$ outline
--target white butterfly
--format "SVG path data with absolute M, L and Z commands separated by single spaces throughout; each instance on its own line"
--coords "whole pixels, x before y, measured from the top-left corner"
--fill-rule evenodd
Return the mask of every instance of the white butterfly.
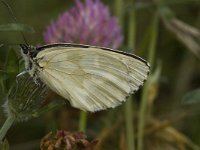
M 30 75 L 37 81 L 39 79 L 45 83 L 49 88 L 66 99 L 70 101 L 71 105 L 82 110 L 93 112 L 112 107 L 113 108 L 125 101 L 128 96 L 138 90 L 140 86 L 142 86 L 148 75 L 150 67 L 146 61 L 135 55 L 111 49 L 86 45 L 72 44 L 65 43 L 67 44 L 55 44 L 45 45 L 39 48 L 33 47 L 27 45 L 21 44 L 21 49 L 22 55 L 25 61 L 25 66 Z

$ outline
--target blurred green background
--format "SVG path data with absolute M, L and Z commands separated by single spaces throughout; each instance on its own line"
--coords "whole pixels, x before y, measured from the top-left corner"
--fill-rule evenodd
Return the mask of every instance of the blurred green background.
M 185 95 L 194 90 L 200 87 L 200 13 L 200 0 L 160 0 L 155 1 L 145 0 L 138 0 L 133 1 L 129 0 L 114 0 L 112 1 L 106 0 L 101 1 L 108 6 L 112 14 L 117 16 L 122 27 L 125 39 L 121 48 L 127 51 L 131 51 L 133 45 L 130 44 L 130 34 L 134 34 L 134 53 L 153 62 L 150 78 L 148 86 L 143 88 L 134 95 L 132 107 L 132 123 L 134 127 L 134 147 L 139 147 L 140 140 L 138 123 L 141 118 L 141 112 L 142 98 L 144 94 L 144 88 L 147 88 L 145 119 L 144 117 L 145 124 L 143 129 L 144 137 L 143 149 L 148 150 L 195 149 L 199 148 L 195 145 L 200 145 L 200 105 L 198 102 L 200 99 L 199 92 L 193 93 L 186 97 Z M 41 138 L 49 132 L 58 129 L 62 129 L 73 132 L 78 131 L 79 121 L 79 110 L 72 108 L 69 104 L 52 111 L 46 113 L 38 118 L 31 119 L 26 122 L 18 122 L 13 125 L 6 136 L 12 150 L 38 150 Z M 43 37 L 43 33 L 47 25 L 65 11 L 76 4 L 73 0 L 64 1 L 32 0 L 20 0 L 16 1 L 6 0 L 11 7 L 19 23 L 25 24 L 34 28 L 35 34 L 25 33 L 28 43 L 32 45 L 40 45 L 44 44 Z M 114 109 L 110 109 L 93 114 L 89 113 L 87 117 L 87 127 L 86 132 L 90 140 L 98 138 L 100 142 L 96 149 L 102 150 L 115 149 L 123 150 L 132 149 L 126 135 L 126 121 L 125 104 Z M 9 51 L 12 47 L 18 58 L 20 58 L 20 52 L 18 46 L 2 46 L 0 49 L 0 70 L 6 70 L 7 64 L 16 57 L 9 57 Z M 0 31 L 0 44 L 18 44 L 23 43 L 23 38 L 19 32 L 6 32 Z M 14 22 L 12 17 L 5 5 L 0 3 L 0 25 Z M 11 76 L 3 76 L 1 72 L 1 81 L 8 90 L 14 80 Z M 0 92 L 0 105 L 3 105 L 5 101 L 5 90 Z M 0 124 L 2 125 L 6 119 L 2 106 L 0 116 Z M 153 58 L 149 53 L 152 51 L 149 49 L 154 49 Z M 23 69 L 23 63 L 19 68 Z

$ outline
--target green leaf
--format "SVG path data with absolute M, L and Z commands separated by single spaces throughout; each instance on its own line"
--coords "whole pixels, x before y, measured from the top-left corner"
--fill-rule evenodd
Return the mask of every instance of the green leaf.
M 199 103 L 200 101 L 200 89 L 195 89 L 197 90 L 194 90 L 188 93 L 183 97 L 182 102 L 184 104 L 190 104 Z
M 3 42 L 1 45 L 0 43 L 0 48 L 4 46 Z
M 19 70 L 18 58 L 16 53 L 14 49 L 9 49 L 6 61 L 5 68 L 5 72 L 7 73 L 6 76 L 5 80 L 7 89 L 9 89 L 9 88 L 16 80 L 16 75 L 18 74 Z
M 9 150 L 10 148 L 9 149 L 9 144 L 7 140 L 4 140 L 4 141 L 0 143 L 0 150 Z
M 149 76 L 149 81 L 151 85 L 156 84 L 158 84 L 161 74 L 162 68 L 162 64 L 159 60 L 158 62 L 154 72 L 152 72 L 150 78 Z
M 141 54 L 140 55 L 144 56 L 146 52 L 145 50 L 148 49 L 149 44 L 150 40 L 149 40 L 151 37 L 151 35 L 153 31 L 153 22 L 149 25 L 148 26 L 148 27 L 145 32 L 143 39 L 139 44 L 139 48 L 137 49 L 142 50 L 140 52 Z
M 7 73 L 3 70 L 0 70 L 0 92 L 3 92 L 0 94 L 5 93 L 6 89 L 5 91 L 5 84 L 4 80 L 6 80 Z
M 32 27 L 22 24 L 2 24 L 4 25 L 0 25 L 0 31 L 18 31 L 25 32 L 34 33 L 34 29 Z
M 18 61 L 18 57 L 14 49 L 10 49 L 8 53 L 6 64 L 6 70 L 5 70 L 9 75 L 13 75 L 14 73 L 14 76 L 18 73 L 19 69 Z

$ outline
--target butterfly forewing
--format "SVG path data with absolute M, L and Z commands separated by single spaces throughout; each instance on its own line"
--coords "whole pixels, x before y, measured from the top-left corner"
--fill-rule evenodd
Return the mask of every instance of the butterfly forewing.
M 38 75 L 41 80 L 48 85 L 51 89 L 70 101 L 73 106 L 80 109 L 92 112 L 116 106 L 120 104 L 125 101 L 126 97 L 138 90 L 138 89 L 143 83 L 146 78 L 149 71 L 149 66 L 145 61 L 138 57 L 134 55 L 126 54 L 122 52 L 94 47 L 69 46 L 59 45 L 53 46 L 43 47 L 43 50 L 40 51 L 35 58 L 39 66 L 38 71 Z

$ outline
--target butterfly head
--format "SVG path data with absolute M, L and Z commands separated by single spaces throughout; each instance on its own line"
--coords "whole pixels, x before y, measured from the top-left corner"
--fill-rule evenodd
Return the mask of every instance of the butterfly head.
M 35 51 L 36 51 L 35 47 L 34 47 L 30 45 L 24 44 L 20 44 L 21 50 L 22 53 L 26 55 L 30 55 L 31 54 Z
M 29 54 L 29 53 L 31 49 L 31 47 L 29 45 L 25 44 L 20 44 L 21 50 L 22 53 L 26 55 Z
M 30 76 L 33 76 L 35 72 L 35 67 L 34 58 L 37 54 L 37 52 L 36 47 L 31 46 L 26 44 L 20 44 L 21 49 L 21 53 L 23 58 L 25 62 L 25 67 L 27 71 L 32 75 Z
M 37 51 L 36 48 L 30 45 L 24 44 L 20 44 L 21 50 L 22 55 L 25 55 L 30 57 L 34 57 Z

